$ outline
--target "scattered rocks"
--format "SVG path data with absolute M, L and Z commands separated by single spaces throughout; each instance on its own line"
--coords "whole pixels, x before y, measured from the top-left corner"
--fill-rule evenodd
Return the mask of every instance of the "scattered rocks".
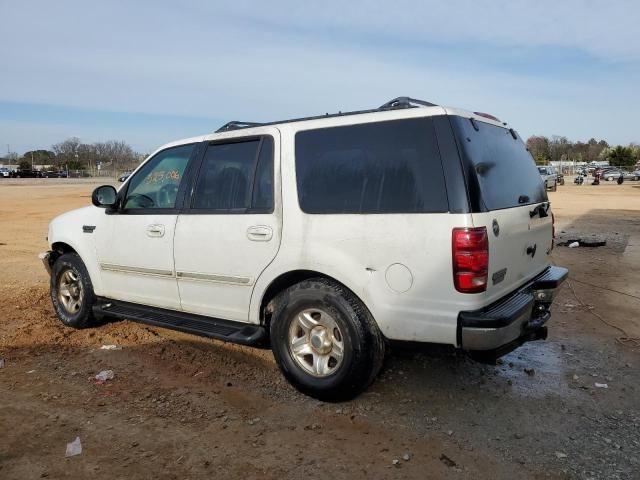
M 566 453 L 557 451 L 556 450 L 555 455 L 558 459 L 563 459 L 568 457 L 568 455 Z
M 405 453 L 402 458 L 405 461 L 409 461 L 411 457 L 409 453 Z

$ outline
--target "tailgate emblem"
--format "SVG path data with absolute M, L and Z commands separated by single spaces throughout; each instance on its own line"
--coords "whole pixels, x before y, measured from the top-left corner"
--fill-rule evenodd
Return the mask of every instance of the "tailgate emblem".
M 498 223 L 496 219 L 493 219 L 492 226 L 492 230 L 495 236 L 498 237 L 500 232 L 500 228 Z

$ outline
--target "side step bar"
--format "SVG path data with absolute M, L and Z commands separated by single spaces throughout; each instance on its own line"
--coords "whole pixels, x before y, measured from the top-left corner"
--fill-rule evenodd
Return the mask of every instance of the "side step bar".
M 205 316 L 112 300 L 99 298 L 93 309 L 95 315 L 125 319 L 151 325 L 175 330 L 206 337 L 245 345 L 260 346 L 267 343 L 267 331 L 263 326 L 213 318 Z

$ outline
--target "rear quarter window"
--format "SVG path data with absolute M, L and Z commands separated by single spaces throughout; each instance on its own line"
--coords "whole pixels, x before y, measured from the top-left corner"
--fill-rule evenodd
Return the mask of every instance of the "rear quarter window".
M 513 137 L 510 130 L 483 122 L 475 122 L 476 129 L 468 118 L 452 116 L 451 120 L 467 171 L 470 194 L 479 197 L 470 199 L 473 206 L 486 211 L 509 208 L 547 201 L 547 196 L 541 177 L 541 173 L 519 136 Z
M 442 167 L 433 125 L 430 118 L 419 118 L 318 129 L 298 132 L 295 139 L 297 187 L 300 207 L 305 213 L 357 213 L 364 214 L 387 213 L 421 213 L 448 212 L 448 205 Z

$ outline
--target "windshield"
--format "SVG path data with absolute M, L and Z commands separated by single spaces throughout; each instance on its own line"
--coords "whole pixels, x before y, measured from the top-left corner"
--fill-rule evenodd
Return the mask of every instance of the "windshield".
M 515 131 L 478 121 L 472 122 L 467 118 L 451 116 L 452 123 L 466 166 L 470 192 L 476 192 L 480 198 L 471 201 L 481 210 L 488 211 L 538 203 L 548 200 L 541 177 L 542 169 L 537 169 L 532 157 Z

